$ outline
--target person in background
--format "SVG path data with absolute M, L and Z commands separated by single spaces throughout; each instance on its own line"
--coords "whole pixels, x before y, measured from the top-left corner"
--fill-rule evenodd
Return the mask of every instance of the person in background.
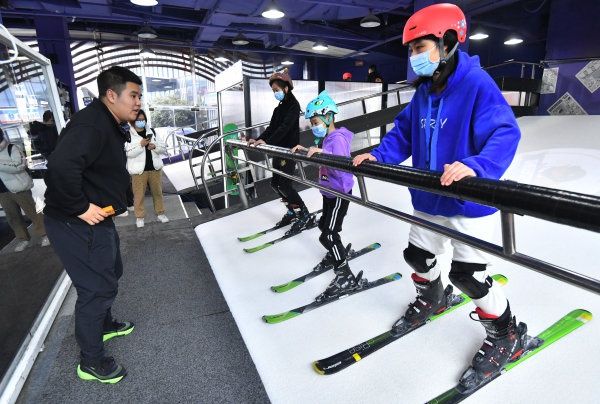
M 383 83 L 383 79 L 379 72 L 378 73 L 377 66 L 374 64 L 370 65 L 368 71 L 367 82 Z
M 97 80 L 99 97 L 73 116 L 61 134 L 61 140 L 49 158 L 45 180 L 47 187 L 46 194 L 45 221 L 47 233 L 54 249 L 77 291 L 77 299 L 75 307 L 75 336 L 80 348 L 80 362 L 76 369 L 79 379 L 111 384 L 120 382 L 127 373 L 124 367 L 116 363 L 114 359 L 106 354 L 104 342 L 116 337 L 128 335 L 134 330 L 133 322 L 119 322 L 112 317 L 112 305 L 118 293 L 118 282 L 123 272 L 119 237 L 111 216 L 122 212 L 127 208 L 126 193 L 130 178 L 126 168 L 127 160 L 123 143 L 131 141 L 128 122 L 135 120 L 141 106 L 142 82 L 139 77 L 129 70 L 119 66 L 114 66 L 98 74 Z
M 14 251 L 21 252 L 28 246 L 31 238 L 21 211 L 22 209 L 33 223 L 33 234 L 40 238 L 42 248 L 51 243 L 46 235 L 43 217 L 36 209 L 36 205 L 32 195 L 33 181 L 26 170 L 27 166 L 26 158 L 19 147 L 10 143 L 0 128 L 0 203 L 5 213 L 7 221 L 14 233 L 17 241 Z
M 292 92 L 293 83 L 286 68 L 282 71 L 273 73 L 269 80 L 272 91 L 279 104 L 274 110 L 269 125 L 265 130 L 256 140 L 250 139 L 249 144 L 254 146 L 265 144 L 289 148 L 296 146 L 299 142 L 299 127 L 300 105 Z M 271 185 L 288 209 L 281 220 L 277 224 L 278 228 L 293 223 L 289 233 L 297 233 L 314 223 L 315 219 L 314 215 L 310 214 L 304 202 L 292 185 L 292 180 L 277 174 L 273 173 Z M 272 164 L 274 168 L 288 174 L 293 174 L 295 170 L 295 161 L 275 157 Z
M 352 81 L 352 74 L 349 72 L 345 72 L 342 77 L 343 81 Z
M 35 151 L 47 159 L 56 146 L 58 139 L 58 133 L 53 116 L 52 111 L 48 110 L 43 113 L 43 122 L 34 121 L 30 123 L 30 133 Z
M 146 128 L 147 118 L 145 112 L 140 109 L 134 121 L 131 122 L 131 143 L 128 143 L 125 148 L 127 156 L 127 169 L 131 176 L 134 204 L 134 210 L 136 217 L 136 226 L 139 228 L 144 227 L 145 210 L 144 203 L 146 189 L 146 185 L 149 185 L 153 200 L 154 208 L 158 220 L 162 223 L 166 223 L 170 221 L 165 214 L 164 202 L 162 190 L 162 171 L 163 163 L 160 155 L 166 153 L 166 146 L 157 141 L 153 128 Z

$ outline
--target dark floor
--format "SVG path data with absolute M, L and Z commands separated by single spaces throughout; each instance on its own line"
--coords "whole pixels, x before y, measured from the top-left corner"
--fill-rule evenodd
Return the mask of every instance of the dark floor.
M 70 293 L 47 339 L 44 350 L 40 355 L 20 396 L 18 403 L 132 402 L 173 403 L 183 402 L 212 403 L 263 403 L 269 401 L 265 391 L 189 220 L 184 219 L 165 224 L 151 223 L 141 230 L 131 226 L 120 227 L 125 272 L 120 284 L 119 295 L 113 307 L 114 316 L 136 322 L 136 330 L 129 336 L 108 341 L 108 352 L 127 368 L 129 375 L 120 384 L 107 386 L 80 381 L 75 374 L 78 357 L 73 318 L 74 294 Z

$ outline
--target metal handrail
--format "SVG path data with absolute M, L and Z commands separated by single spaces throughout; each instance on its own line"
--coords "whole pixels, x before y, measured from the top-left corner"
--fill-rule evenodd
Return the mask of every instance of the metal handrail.
M 318 154 L 309 158 L 303 153 L 291 153 L 288 149 L 262 145 L 251 148 L 246 142 L 229 140 L 228 145 L 242 149 L 258 151 L 270 156 L 288 159 L 297 162 L 300 172 L 300 177 L 277 170 L 269 165 L 234 157 L 236 159 L 268 170 L 290 179 L 328 192 L 341 198 L 452 238 L 504 259 L 527 267 L 544 274 L 591 291 L 600 294 L 600 280 L 592 278 L 520 253 L 516 251 L 513 218 L 514 214 L 526 215 L 595 232 L 600 232 L 600 197 L 572 192 L 507 181 L 501 181 L 479 178 L 467 178 L 443 188 L 440 183 L 441 173 L 373 162 L 366 162 L 357 167 L 352 166 L 352 160 L 346 157 Z M 501 211 L 502 239 L 501 246 L 479 239 L 370 201 L 366 193 L 365 177 L 372 178 L 463 200 L 471 201 L 495 207 Z M 306 178 L 303 163 L 315 164 L 351 172 L 357 177 L 361 193 L 360 197 L 332 190 Z
M 486 70 L 493 69 L 493 68 L 505 66 L 514 64 L 521 65 L 529 65 L 537 67 L 543 67 L 542 63 L 530 62 L 514 61 L 510 60 L 512 61 L 508 61 L 500 63 L 495 65 L 487 66 L 482 69 Z
M 221 135 L 215 139 L 211 143 L 206 149 L 206 152 L 203 157 L 201 164 L 201 173 L 202 184 L 208 200 L 211 211 L 213 212 L 217 211 L 212 200 L 205 176 L 205 171 L 204 169 L 206 161 L 211 149 L 219 142 L 225 137 L 230 135 L 236 132 L 229 132 Z M 225 174 L 226 168 L 223 162 L 221 169 Z M 197 188 L 198 188 L 197 181 L 194 175 L 194 180 Z M 228 192 L 225 189 L 224 192 Z M 236 168 L 237 170 L 237 163 Z

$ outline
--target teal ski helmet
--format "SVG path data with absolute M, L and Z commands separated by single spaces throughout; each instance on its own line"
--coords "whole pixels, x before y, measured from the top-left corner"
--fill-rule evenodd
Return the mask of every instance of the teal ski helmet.
M 306 119 L 310 119 L 313 117 L 318 117 L 328 126 L 330 124 L 334 114 L 338 113 L 338 109 L 336 104 L 333 99 L 329 95 L 326 89 L 318 95 L 318 97 L 309 102 L 306 108 L 305 117 Z

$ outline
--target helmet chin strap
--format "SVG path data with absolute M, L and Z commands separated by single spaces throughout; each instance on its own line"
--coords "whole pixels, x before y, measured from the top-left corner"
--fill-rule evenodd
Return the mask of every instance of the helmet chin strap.
M 446 56 L 443 42 L 443 38 L 439 38 L 438 49 L 439 47 L 440 59 L 440 66 L 445 65 L 448 61 L 453 55 L 456 51 L 458 47 L 458 41 Z

